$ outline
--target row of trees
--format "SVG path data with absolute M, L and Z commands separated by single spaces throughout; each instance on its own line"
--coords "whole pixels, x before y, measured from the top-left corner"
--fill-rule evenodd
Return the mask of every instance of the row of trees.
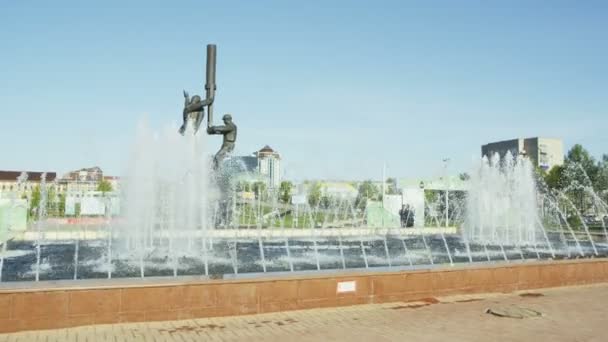
M 46 202 L 46 211 L 48 216 L 63 217 L 65 215 L 66 193 L 57 193 L 56 187 L 52 186 L 47 187 Z M 41 188 L 38 184 L 32 190 L 29 198 L 25 193 L 20 196 L 24 199 L 29 199 L 29 206 L 28 214 L 29 218 L 33 218 L 37 216 L 42 198 Z M 98 183 L 96 190 L 105 193 L 113 191 L 112 185 L 108 180 L 103 180 Z
M 581 145 L 577 144 L 570 149 L 565 157 L 564 164 L 559 166 L 554 167 L 546 173 L 543 173 L 544 179 L 549 188 L 556 189 L 569 189 L 581 187 L 591 187 L 600 192 L 608 190 L 608 154 L 604 154 L 601 159 L 597 160 Z
M 366 180 L 358 185 L 358 193 L 355 202 L 355 208 L 360 209 L 365 208 L 367 201 L 372 200 L 377 201 L 382 199 L 381 189 L 370 180 Z M 312 207 L 318 206 L 325 209 L 330 207 L 332 203 L 336 202 L 338 199 L 334 198 L 323 191 L 322 183 L 318 182 L 314 182 L 309 187 L 307 200 L 309 205 Z
M 249 182 L 245 181 L 241 181 L 236 184 L 236 192 L 253 192 L 256 198 L 264 201 L 268 201 L 272 195 L 266 183 L 262 181 Z M 287 204 L 290 203 L 294 187 L 293 183 L 289 181 L 282 181 L 278 190 L 277 194 L 279 202 Z
M 236 184 L 236 192 L 253 192 L 256 199 L 260 199 L 267 202 L 273 195 L 277 196 L 278 201 L 285 204 L 290 204 L 295 187 L 293 183 L 289 181 L 282 181 L 277 192 L 271 193 L 265 182 L 261 181 L 250 182 L 242 181 Z M 312 207 L 319 206 L 323 208 L 329 207 L 336 199 L 325 193 L 321 182 L 313 182 L 308 184 L 307 202 Z M 368 200 L 381 200 L 381 191 L 370 179 L 359 184 L 358 191 L 358 195 L 356 199 L 356 206 L 363 208 Z M 389 187 L 387 193 L 396 193 L 396 181 L 387 181 L 388 184 L 395 184 Z
M 563 193 L 581 214 L 602 214 L 594 204 L 596 199 L 593 194 L 597 195 L 604 201 L 608 201 L 608 154 L 604 154 L 601 158 L 597 160 L 581 145 L 577 144 L 572 147 L 566 154 L 563 165 L 555 166 L 547 172 L 539 171 L 549 191 L 559 191 Z
M 273 193 L 269 190 L 266 183 L 262 181 L 249 182 L 245 181 L 241 181 L 236 184 L 235 190 L 238 192 L 253 192 L 256 199 L 260 199 L 263 201 L 269 201 L 273 196 L 277 196 L 278 201 L 285 204 L 289 204 L 294 193 L 295 187 L 293 183 L 289 181 L 282 181 L 277 191 Z M 329 207 L 336 199 L 325 193 L 321 182 L 313 182 L 308 184 L 307 201 L 310 206 L 314 207 L 319 206 L 323 208 Z M 378 186 L 374 184 L 370 179 L 359 184 L 358 189 L 358 195 L 355 202 L 357 207 L 364 208 L 367 200 L 382 200 L 381 192 Z M 387 182 L 387 193 L 397 193 L 396 180 L 390 178 Z

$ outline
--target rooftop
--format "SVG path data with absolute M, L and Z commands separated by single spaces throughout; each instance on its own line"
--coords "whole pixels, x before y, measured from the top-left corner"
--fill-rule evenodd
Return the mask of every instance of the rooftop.
M 256 152 L 254 152 L 254 155 L 258 157 L 263 156 L 261 157 L 269 156 L 273 156 L 280 159 L 280 156 L 278 152 L 272 149 L 269 145 L 265 145 L 263 148 Z
M 26 172 L 28 176 L 27 181 L 40 181 L 43 173 L 45 172 L 27 171 L 4 171 L 0 170 L 0 181 L 17 181 L 17 178 L 23 173 L 21 172 Z M 57 177 L 56 172 L 46 172 L 46 180 L 47 182 L 54 181 Z
M 269 145 L 265 145 L 263 148 L 258 151 L 259 152 L 266 152 L 271 153 L 275 152 Z

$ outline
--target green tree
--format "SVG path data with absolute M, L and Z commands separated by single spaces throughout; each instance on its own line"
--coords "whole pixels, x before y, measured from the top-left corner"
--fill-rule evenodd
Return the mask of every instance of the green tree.
M 440 194 L 440 192 L 435 190 L 422 190 L 424 191 L 425 203 L 429 204 L 438 201 Z
M 564 175 L 569 184 L 572 182 L 579 183 L 575 185 L 587 186 L 596 185 L 598 174 L 600 170 L 600 166 L 585 148 L 583 148 L 581 144 L 576 144 L 568 151 L 565 162 L 566 171 Z
M 598 172 L 595 184 L 595 188 L 598 193 L 602 193 L 608 191 L 608 154 L 604 154 L 600 162 L 598 162 Z
M 561 180 L 563 187 L 562 191 L 564 191 L 580 212 L 585 213 L 586 205 L 586 195 L 585 188 L 590 187 L 594 184 L 580 164 L 567 161 L 564 165 Z
M 57 204 L 56 206 L 57 200 L 57 196 L 55 186 L 52 185 L 48 187 L 47 194 L 47 201 L 46 206 L 47 212 L 50 216 L 51 215 L 57 216 L 56 210 Z
M 315 207 L 315 206 L 319 205 L 322 195 L 322 187 L 321 183 L 317 182 L 315 182 L 310 185 L 307 197 L 308 202 L 311 207 Z
M 279 198 L 281 202 L 286 204 L 290 203 L 292 194 L 293 185 L 294 184 L 289 181 L 282 181 L 280 185 L 279 192 Z
M 576 144 L 568 152 L 565 159 L 558 185 L 564 191 L 580 212 L 585 213 L 589 206 L 587 205 L 589 201 L 585 188 L 593 187 L 597 189 L 601 163 L 597 163 L 587 150 L 580 145 Z
M 250 192 L 251 190 L 251 183 L 247 181 L 243 180 L 236 183 L 236 188 L 234 189 L 238 192 Z
M 608 188 L 608 155 L 603 155 L 601 159 L 596 162 L 595 160 L 585 148 L 578 144 L 570 149 L 567 154 L 563 165 L 554 167 L 543 175 L 545 182 L 549 188 L 554 189 L 567 190 L 571 196 L 575 197 L 577 203 L 582 203 L 584 194 L 583 193 L 584 187 L 593 187 L 599 193 L 605 192 Z
M 38 210 L 38 207 L 40 204 L 41 197 L 40 186 L 36 186 L 32 191 L 30 201 L 29 211 L 30 217 L 36 217 L 36 214 Z
M 266 200 L 268 196 L 267 187 L 266 183 L 262 181 L 256 181 L 253 185 L 252 187 L 254 192 L 257 199 L 262 200 Z
M 544 174 L 544 180 L 547 185 L 550 189 L 559 189 L 563 188 L 564 184 L 563 175 L 564 171 L 564 167 L 560 165 L 555 165 L 557 166 L 552 167 L 548 172 Z
M 585 148 L 579 144 L 575 144 L 568 152 L 566 158 L 566 163 L 573 163 L 580 164 L 583 169 L 589 177 L 591 179 L 593 179 L 597 172 L 597 166 L 595 160 Z
M 366 180 L 360 184 L 358 190 L 358 194 L 355 203 L 355 207 L 363 209 L 366 205 L 368 200 L 379 200 L 381 196 L 380 191 L 377 186 L 373 184 L 372 180 Z
M 59 197 L 57 213 L 58 216 L 63 217 L 65 216 L 66 194 L 60 194 Z
M 102 180 L 98 183 L 97 190 L 103 193 L 104 193 L 113 191 L 112 184 L 107 180 Z
M 320 207 L 324 209 L 327 209 L 331 207 L 333 201 L 332 197 L 328 196 L 327 194 L 323 194 L 320 199 Z

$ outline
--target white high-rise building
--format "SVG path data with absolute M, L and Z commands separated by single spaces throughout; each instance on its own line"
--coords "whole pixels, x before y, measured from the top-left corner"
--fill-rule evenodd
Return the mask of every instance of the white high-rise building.
M 257 157 L 258 165 L 258 170 L 261 175 L 267 178 L 267 181 L 269 188 L 279 188 L 281 181 L 281 158 L 278 152 L 275 151 L 267 145 L 260 150 L 253 154 Z

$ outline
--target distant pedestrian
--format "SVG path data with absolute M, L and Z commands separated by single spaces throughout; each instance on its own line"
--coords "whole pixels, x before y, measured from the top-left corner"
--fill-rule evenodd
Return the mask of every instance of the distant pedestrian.
M 407 205 L 403 205 L 399 212 L 400 217 L 401 227 L 413 227 L 414 223 L 414 212 L 413 208 L 411 208 L 409 204 Z

